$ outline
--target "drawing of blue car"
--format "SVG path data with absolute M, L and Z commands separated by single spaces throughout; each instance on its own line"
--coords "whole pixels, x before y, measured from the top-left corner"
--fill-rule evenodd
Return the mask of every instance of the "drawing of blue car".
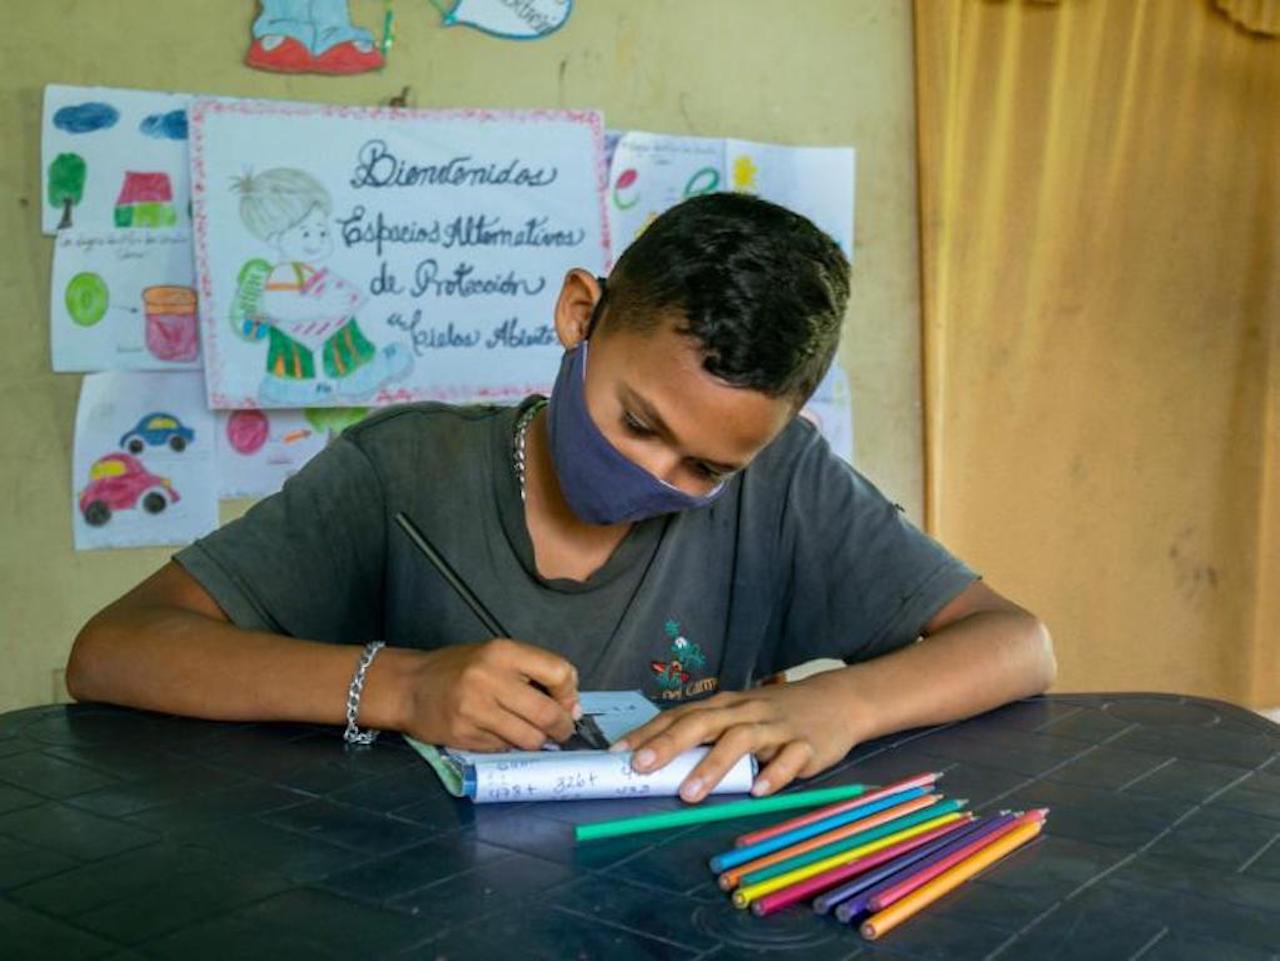
M 181 424 L 175 416 L 166 413 L 154 412 L 141 418 L 137 425 L 121 437 L 120 445 L 136 455 L 140 453 L 148 446 L 161 446 L 167 444 L 174 452 L 180 452 L 195 439 L 195 431 Z

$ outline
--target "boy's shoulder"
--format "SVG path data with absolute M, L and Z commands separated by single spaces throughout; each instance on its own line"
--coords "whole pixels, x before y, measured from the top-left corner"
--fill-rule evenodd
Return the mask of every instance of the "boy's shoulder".
M 771 473 L 778 470 L 793 471 L 802 460 L 834 456 L 824 438 L 813 423 L 801 415 L 795 415 L 779 435 L 760 454 L 752 466 Z
M 497 422 L 505 418 L 514 418 L 516 407 L 497 404 L 474 404 L 458 405 L 439 402 L 425 401 L 392 406 L 375 411 L 344 431 L 342 435 L 368 452 L 415 442 L 446 442 L 452 444 L 472 442 L 476 437 L 489 437 Z

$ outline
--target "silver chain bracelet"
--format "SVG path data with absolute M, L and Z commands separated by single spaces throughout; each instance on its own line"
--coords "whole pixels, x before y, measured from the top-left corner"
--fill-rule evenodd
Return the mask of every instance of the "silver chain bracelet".
M 348 689 L 346 709 L 346 728 L 344 734 L 345 744 L 367 746 L 373 743 L 380 732 L 376 730 L 360 731 L 357 721 L 360 699 L 367 671 L 375 656 L 386 644 L 382 641 L 370 641 L 365 646 Z

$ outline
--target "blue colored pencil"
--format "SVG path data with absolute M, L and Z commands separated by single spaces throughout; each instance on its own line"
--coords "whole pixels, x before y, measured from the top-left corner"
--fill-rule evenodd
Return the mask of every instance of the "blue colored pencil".
M 750 845 L 742 846 L 712 857 L 708 862 L 712 871 L 718 873 L 795 844 L 833 829 L 862 819 L 870 815 L 924 795 L 930 789 L 922 787 L 910 789 L 882 799 L 871 804 L 836 815 Z
M 882 881 L 853 898 L 840 904 L 835 911 L 835 915 L 838 920 L 846 923 L 868 910 L 868 902 L 880 893 L 938 862 L 960 848 L 990 835 L 1018 818 L 1019 814 L 1006 812 L 987 821 L 982 827 L 962 838 L 953 841 L 924 860 L 909 866 L 895 875 Z
M 919 848 L 909 851 L 852 881 L 823 893 L 814 899 L 812 906 L 815 913 L 825 914 L 838 904 L 898 873 L 904 869 L 938 852 L 961 838 L 969 836 L 986 824 L 991 818 L 983 817 Z
M 968 799 L 951 799 L 894 819 L 885 823 L 804 853 L 793 856 L 742 875 L 739 880 L 741 888 L 754 885 L 865 845 L 924 823 L 962 811 Z

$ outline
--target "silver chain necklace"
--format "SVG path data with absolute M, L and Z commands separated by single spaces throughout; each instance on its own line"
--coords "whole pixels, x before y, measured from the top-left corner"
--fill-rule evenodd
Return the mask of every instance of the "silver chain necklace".
M 528 428 L 533 419 L 546 404 L 546 400 L 541 400 L 534 403 L 522 413 L 517 422 L 513 442 L 513 462 L 518 480 L 521 499 L 524 503 L 526 495 L 526 437 Z

